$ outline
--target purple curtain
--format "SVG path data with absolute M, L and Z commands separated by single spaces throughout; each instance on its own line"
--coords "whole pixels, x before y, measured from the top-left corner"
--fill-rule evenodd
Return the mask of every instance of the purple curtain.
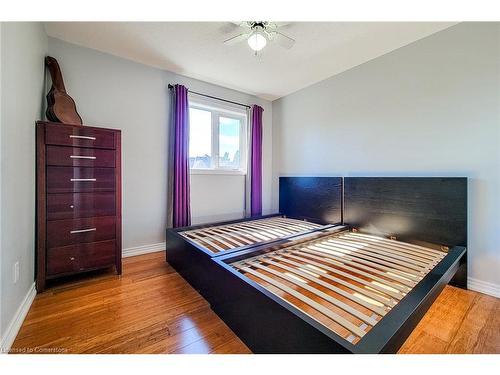
M 251 122 L 251 163 L 250 167 L 251 171 L 251 183 L 250 196 L 251 216 L 260 215 L 262 214 L 262 139 L 263 133 L 262 118 L 263 108 L 257 105 L 252 105 Z
M 173 137 L 173 174 L 172 189 L 173 193 L 172 206 L 172 227 L 178 227 L 187 226 L 191 224 L 190 206 L 190 186 L 189 163 L 189 120 L 188 91 L 185 86 L 176 84 L 172 90 L 173 100 L 172 117 Z

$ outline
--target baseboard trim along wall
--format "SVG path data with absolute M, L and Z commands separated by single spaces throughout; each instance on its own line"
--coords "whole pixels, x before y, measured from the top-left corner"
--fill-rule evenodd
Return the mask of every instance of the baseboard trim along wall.
M 7 353 L 10 349 L 15 340 L 15 339 L 34 300 L 37 293 L 35 287 L 35 283 L 33 283 L 23 300 L 17 311 L 6 330 L 2 339 L 0 346 L 0 353 Z
M 500 285 L 484 281 L 469 277 L 468 280 L 468 289 L 472 290 L 489 295 L 495 297 L 500 298 Z
M 156 252 L 165 251 L 166 247 L 166 243 L 162 241 L 162 243 L 151 244 L 134 247 L 127 248 L 122 250 L 122 257 L 126 258 L 127 257 L 135 256 L 150 253 Z

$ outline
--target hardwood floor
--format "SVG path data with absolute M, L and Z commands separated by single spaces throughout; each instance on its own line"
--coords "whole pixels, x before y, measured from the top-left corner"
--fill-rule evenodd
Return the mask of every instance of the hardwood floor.
M 93 278 L 76 280 L 64 285 L 56 286 L 37 296 L 13 345 L 13 352 L 68 353 L 251 353 L 248 349 L 220 319 L 210 309 L 207 302 L 190 287 L 164 260 L 164 252 L 123 259 L 123 276 L 106 274 Z M 400 350 L 401 353 L 500 353 L 500 299 L 448 286 L 442 293 Z

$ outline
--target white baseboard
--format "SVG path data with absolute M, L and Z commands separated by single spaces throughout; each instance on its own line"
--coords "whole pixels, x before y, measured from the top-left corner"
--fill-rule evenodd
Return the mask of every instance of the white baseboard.
M 10 349 L 20 329 L 37 293 L 35 287 L 35 283 L 33 283 L 23 300 L 10 323 L 5 331 L 0 344 L 0 353 L 7 353 Z
M 166 247 L 166 242 L 161 242 L 163 243 L 152 244 L 122 249 L 122 257 L 128 257 L 140 255 L 150 253 L 162 251 L 165 251 Z
M 474 278 L 468 277 L 467 281 L 468 283 L 468 289 L 483 293 L 492 296 L 499 298 L 500 298 L 500 285 L 480 280 Z

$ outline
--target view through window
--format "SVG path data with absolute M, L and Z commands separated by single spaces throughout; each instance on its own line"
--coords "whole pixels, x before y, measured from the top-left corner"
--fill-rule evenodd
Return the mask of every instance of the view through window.
M 245 172 L 246 146 L 246 112 L 240 111 L 241 112 L 227 110 L 193 102 L 190 105 L 189 119 L 190 125 L 189 162 L 191 170 L 214 171 L 228 171 Z

